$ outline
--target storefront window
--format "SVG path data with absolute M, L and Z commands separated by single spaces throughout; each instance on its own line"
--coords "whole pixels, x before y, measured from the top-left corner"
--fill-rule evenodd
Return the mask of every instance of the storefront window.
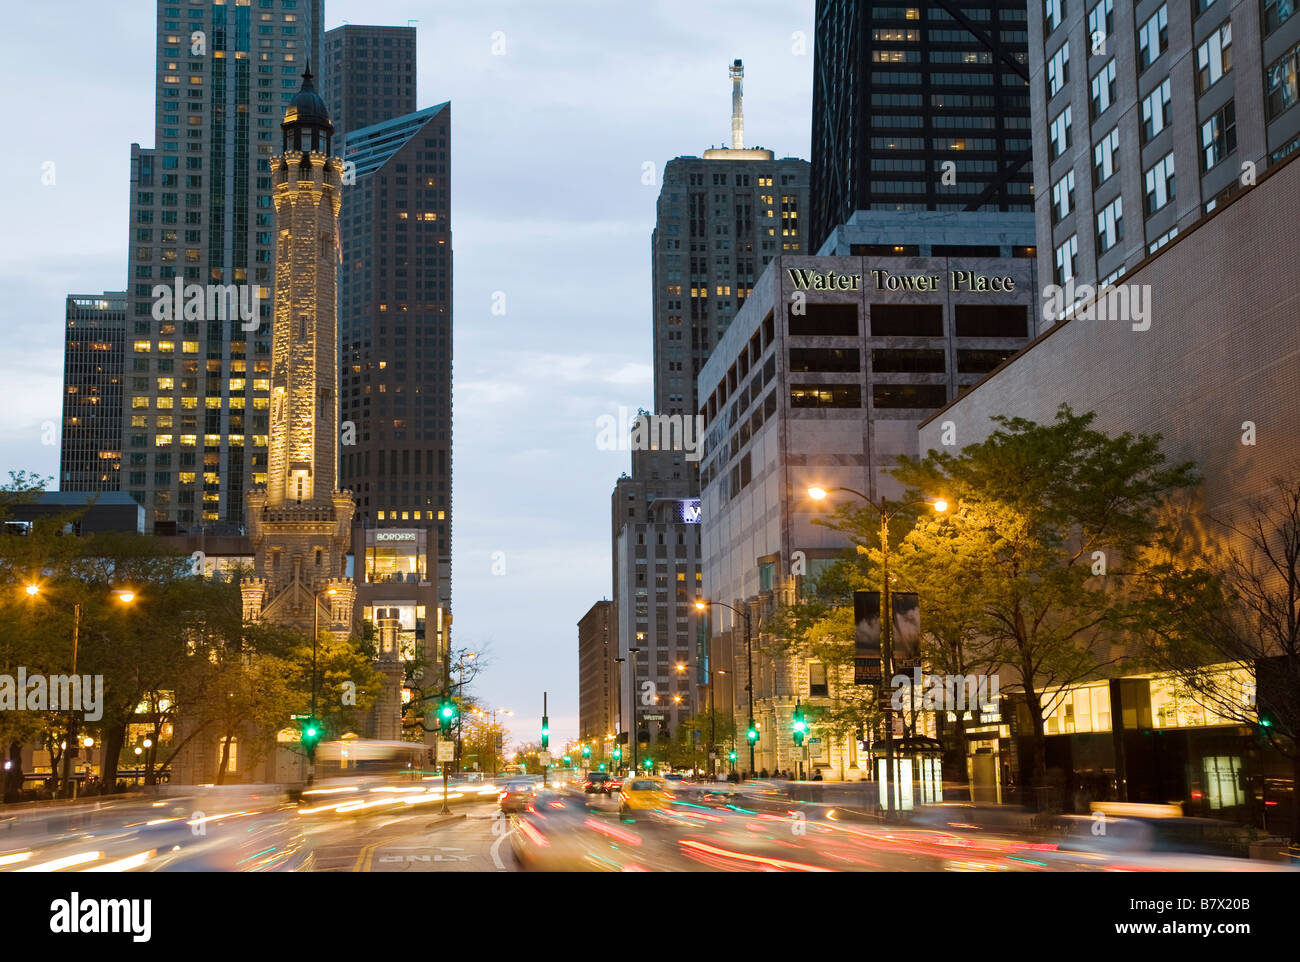
M 366 552 L 366 583 L 419 583 L 427 580 L 424 552 L 419 539 L 422 532 L 382 530 L 368 534 Z
M 1246 802 L 1240 779 L 1241 761 L 1240 756 L 1207 756 L 1202 759 L 1205 779 L 1205 795 L 1211 810 L 1242 805 Z

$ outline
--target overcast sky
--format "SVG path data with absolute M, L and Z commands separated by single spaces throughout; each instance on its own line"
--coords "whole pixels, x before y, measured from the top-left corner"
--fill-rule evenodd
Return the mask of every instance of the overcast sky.
M 577 621 L 595 601 L 611 596 L 609 500 L 614 481 L 629 466 L 628 453 L 597 450 L 597 418 L 652 404 L 650 242 L 663 164 L 730 141 L 730 61 L 745 60 L 746 145 L 772 148 L 778 156 L 809 157 L 813 53 L 811 0 L 671 0 L 635 3 L 516 0 L 326 0 L 326 28 L 351 23 L 418 26 L 418 107 L 452 101 L 452 224 L 454 252 L 453 645 L 489 648 L 492 658 L 475 688 L 485 700 L 514 711 L 515 739 L 536 739 L 543 690 L 549 690 L 552 731 L 557 741 L 577 736 Z M 126 288 L 130 143 L 154 146 L 154 3 L 149 0 L 66 0 L 57 4 L 9 4 L 0 49 L 0 292 L 0 326 L 7 338 L 0 360 L 0 472 L 19 469 L 57 476 L 65 295 Z M 492 314 L 493 293 L 505 292 L 505 315 Z M 41 183 L 46 162 L 54 162 L 54 185 Z M 655 184 L 642 183 L 645 163 L 654 164 Z M 501 552 L 505 574 L 493 575 L 494 552 Z

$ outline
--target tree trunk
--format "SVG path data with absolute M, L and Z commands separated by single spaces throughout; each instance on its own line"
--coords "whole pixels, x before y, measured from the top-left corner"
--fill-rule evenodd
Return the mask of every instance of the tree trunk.
M 23 781 L 21 742 L 12 739 L 9 744 L 8 760 L 11 766 L 5 771 L 4 782 L 4 795 L 3 799 L 5 803 L 20 801 Z
M 102 776 L 103 790 L 107 793 L 114 793 L 117 780 L 119 759 L 126 735 L 127 722 L 123 721 L 110 726 L 104 731 L 103 750 Z
M 229 759 L 230 744 L 234 736 L 229 734 L 223 737 L 222 744 L 222 754 L 218 772 L 214 783 L 218 785 L 223 785 Z

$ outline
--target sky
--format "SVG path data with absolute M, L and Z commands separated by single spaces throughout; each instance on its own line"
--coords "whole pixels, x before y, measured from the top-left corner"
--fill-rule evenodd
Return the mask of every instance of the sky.
M 451 213 L 454 273 L 452 644 L 486 654 L 472 691 L 485 703 L 516 712 L 508 721 L 515 742 L 537 739 L 544 691 L 548 691 L 553 745 L 576 736 L 578 724 L 577 622 L 596 600 L 611 597 L 610 494 L 630 455 L 597 449 L 598 418 L 652 405 L 651 238 L 663 164 L 730 141 L 730 62 L 744 59 L 745 145 L 771 148 L 779 156 L 809 157 L 813 57 L 811 0 L 669 0 L 653 2 L 550 0 L 325 0 L 326 29 L 349 23 L 417 26 L 418 108 L 452 101 Z M 153 146 L 155 4 L 149 0 L 65 0 L 56 6 L 18 3 L 7 10 L 0 58 L 0 283 L 0 479 L 13 469 L 57 477 L 65 296 L 126 288 L 130 144 Z

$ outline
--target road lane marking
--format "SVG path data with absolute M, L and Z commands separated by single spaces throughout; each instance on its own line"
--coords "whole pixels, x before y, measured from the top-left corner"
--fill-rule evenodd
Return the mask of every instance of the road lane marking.
M 382 843 L 376 842 L 362 848 L 354 865 L 352 871 L 355 872 L 369 872 L 374 850 Z

